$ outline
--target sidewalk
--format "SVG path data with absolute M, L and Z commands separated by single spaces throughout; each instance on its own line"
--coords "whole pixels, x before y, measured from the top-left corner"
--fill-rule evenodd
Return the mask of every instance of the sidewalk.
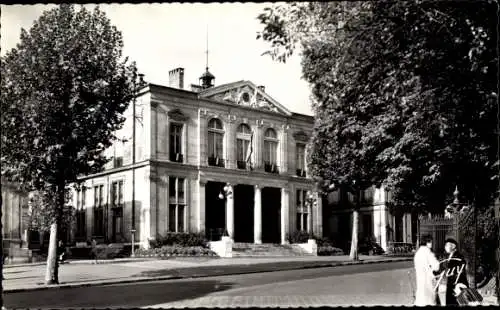
M 4 293 L 65 287 L 73 287 L 146 281 L 215 276 L 276 271 L 310 268 L 329 267 L 343 265 L 399 261 L 409 261 L 409 258 L 398 258 L 378 256 L 360 256 L 360 262 L 351 262 L 348 256 L 307 256 L 303 257 L 261 257 L 243 258 L 182 257 L 165 259 L 121 259 L 106 261 L 100 261 L 96 265 L 93 260 L 74 261 L 61 265 L 59 271 L 59 278 L 60 284 L 47 286 L 44 282 L 46 264 L 5 265 L 3 285 Z

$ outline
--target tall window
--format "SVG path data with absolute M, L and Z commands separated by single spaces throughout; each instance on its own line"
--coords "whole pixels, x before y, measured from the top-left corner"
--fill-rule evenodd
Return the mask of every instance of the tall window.
M 169 179 L 169 213 L 168 215 L 169 231 L 174 232 L 181 232 L 185 231 L 185 211 L 186 207 L 185 190 L 185 179 L 181 178 L 171 177 Z
M 94 186 L 94 235 L 99 236 L 104 236 L 104 185 L 97 185 L 99 186 Z
M 121 181 L 116 181 L 112 183 L 111 199 L 113 208 L 119 207 L 123 207 L 123 180 L 119 180 Z
M 113 218 L 112 224 L 113 226 L 112 230 L 113 234 L 113 240 L 118 235 L 122 234 L 123 222 L 123 208 L 124 204 L 123 199 L 123 180 L 112 182 L 111 199 Z
M 242 124 L 238 127 L 237 132 L 237 165 L 239 169 L 245 169 L 247 164 L 247 157 L 250 156 L 251 131 L 250 127 L 246 124 Z
M 277 135 L 274 129 L 270 128 L 266 130 L 264 137 L 264 158 L 265 170 L 268 172 L 277 172 L 277 152 L 278 142 Z
M 296 223 L 296 227 L 298 231 L 308 231 L 308 220 L 309 212 L 306 200 L 307 191 L 303 190 L 297 190 L 296 193 L 296 208 L 297 212 Z
M 86 190 L 85 186 L 82 186 L 82 189 L 77 192 L 77 199 L 76 222 L 76 238 L 81 239 L 86 237 L 86 214 L 85 209 L 86 211 Z
M 223 144 L 224 132 L 223 128 L 222 123 L 219 119 L 213 119 L 209 120 L 208 127 L 208 149 L 209 165 L 223 166 Z
M 183 124 L 171 123 L 170 126 L 170 147 L 169 145 L 170 153 L 170 160 L 173 161 L 178 162 L 182 162 L 182 136 Z
M 297 175 L 300 176 L 305 176 L 305 152 L 306 148 L 305 144 L 299 143 L 297 144 L 296 145 L 296 161 Z

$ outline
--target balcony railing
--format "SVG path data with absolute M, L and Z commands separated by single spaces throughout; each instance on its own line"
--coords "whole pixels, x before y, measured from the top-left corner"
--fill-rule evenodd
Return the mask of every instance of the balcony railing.
M 225 167 L 225 160 L 223 158 L 217 157 L 208 157 L 208 165 L 211 166 L 221 167 Z
M 296 169 L 296 175 L 300 177 L 306 177 L 306 173 L 305 169 Z
M 273 173 L 278 174 L 279 172 L 279 168 L 276 164 L 267 162 L 264 164 L 264 168 L 265 172 Z
M 170 161 L 180 163 L 184 162 L 183 161 L 183 154 L 179 153 L 170 153 Z

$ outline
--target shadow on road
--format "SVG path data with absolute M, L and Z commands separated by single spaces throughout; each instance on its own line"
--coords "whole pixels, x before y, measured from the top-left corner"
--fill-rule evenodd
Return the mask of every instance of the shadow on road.
M 124 308 L 139 307 L 156 304 L 165 303 L 201 297 L 208 294 L 227 290 L 232 288 L 232 283 L 223 283 L 219 281 L 209 280 L 200 280 L 181 283 L 177 282 L 165 283 L 147 283 L 127 284 L 103 286 L 85 287 L 69 289 L 53 289 L 27 292 L 9 293 L 3 295 L 4 306 L 8 308 L 64 308 L 69 307 L 74 308 L 78 307 L 91 308 L 99 307 L 100 308 Z

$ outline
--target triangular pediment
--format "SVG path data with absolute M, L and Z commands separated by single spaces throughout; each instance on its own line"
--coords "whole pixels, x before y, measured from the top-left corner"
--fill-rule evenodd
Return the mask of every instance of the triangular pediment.
M 200 97 L 218 101 L 231 103 L 249 107 L 261 110 L 270 111 L 290 116 L 293 113 L 279 103 L 268 94 L 253 83 L 249 81 L 240 81 L 237 82 L 226 84 L 204 90 L 198 94 Z

